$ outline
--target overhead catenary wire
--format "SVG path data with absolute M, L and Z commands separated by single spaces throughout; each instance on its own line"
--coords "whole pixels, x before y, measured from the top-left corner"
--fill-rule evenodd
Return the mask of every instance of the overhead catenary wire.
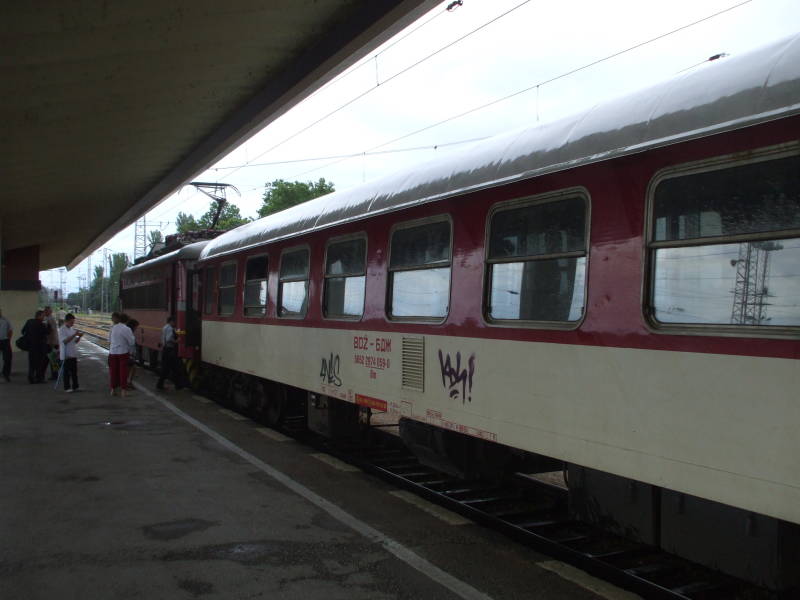
M 360 64 L 354 66 L 325 84 L 311 94 L 308 98 L 312 98 L 332 86 L 353 74 L 361 70 L 361 69 L 374 63 L 377 71 L 377 60 L 380 56 L 436 19 L 449 12 L 448 9 L 443 9 L 432 16 L 397 39 L 394 40 L 373 55 L 368 58 L 364 58 Z
M 481 25 L 397 72 L 378 84 L 357 95 L 309 124 L 273 145 L 253 158 L 254 161 L 274 150 L 302 134 L 361 99 L 390 82 L 418 67 L 425 62 L 510 14 L 534 0 L 525 0 Z M 228 176 L 236 172 L 234 169 Z
M 436 144 L 432 144 L 410 147 L 376 151 L 363 151 L 345 154 L 303 158 L 274 161 L 259 163 L 247 163 L 236 165 L 221 167 L 215 167 L 211 170 L 217 171 L 229 169 L 238 169 L 256 167 L 303 163 L 304 162 L 313 162 L 323 160 L 355 158 L 365 156 L 372 156 L 428 150 L 436 150 L 440 148 L 477 142 L 487 139 L 490 136 L 483 136 L 468 139 Z
M 249 164 L 302 134 L 360 99 L 373 92 L 380 87 L 417 67 L 423 63 L 495 22 L 534 0 L 525 0 L 510 9 L 484 23 L 453 41 L 440 48 L 384 80 L 380 85 L 376 85 L 344 103 L 308 125 L 290 135 L 271 147 L 255 156 L 252 160 L 238 168 L 234 168 L 218 179 L 225 179 L 231 176 L 241 168 L 246 168 Z M 436 15 L 385 48 L 381 49 L 381 54 L 415 32 L 438 16 L 450 11 L 446 9 Z M 196 196 L 192 195 L 177 206 L 160 213 L 159 217 L 173 211 Z M 355 153 L 355 156 L 363 156 L 365 151 Z M 346 159 L 340 159 L 333 164 Z M 439 148 L 445 144 L 438 144 Z M 367 61 L 363 64 L 371 64 Z
M 743 1 L 702 18 L 624 49 L 542 81 L 535 83 L 496 99 L 471 108 L 383 143 L 365 150 L 365 152 L 371 152 L 386 146 L 435 128 L 505 101 L 535 89 L 537 93 L 541 87 L 567 77 L 645 46 L 736 9 L 753 1 L 754 0 L 743 0 Z M 347 159 L 341 159 L 330 163 L 295 175 L 292 177 L 300 177 L 309 173 L 335 165 Z
M 565 78 L 700 24 L 750 3 L 754 0 L 744 0 L 733 5 L 674 29 L 547 79 L 527 86 L 511 93 L 471 108 L 366 149 L 360 152 L 354 152 L 323 165 L 294 174 L 290 178 L 294 179 L 335 165 L 350 159 L 376 152 L 382 148 L 485 109 L 535 89 L 538 91 L 543 86 Z M 242 164 L 223 175 L 220 179 L 225 179 L 287 142 L 302 134 L 375 90 L 379 86 L 374 86 L 341 105 L 257 155 L 250 163 Z M 526 0 L 469 32 L 393 75 L 382 83 L 384 84 L 398 77 L 470 36 L 532 1 Z M 174 207 L 160 214 L 161 216 L 179 207 Z M 184 205 L 190 198 L 183 201 L 179 206 Z

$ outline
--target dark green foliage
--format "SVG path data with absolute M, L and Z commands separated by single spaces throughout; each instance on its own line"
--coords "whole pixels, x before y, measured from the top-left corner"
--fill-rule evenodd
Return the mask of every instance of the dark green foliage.
M 178 233 L 185 233 L 191 231 L 210 229 L 216 210 L 216 204 L 213 202 L 211 206 L 197 221 L 192 215 L 181 212 L 179 212 L 176 218 L 176 227 Z M 227 202 L 221 213 L 215 229 L 217 230 L 226 231 L 244 224 L 250 222 L 250 219 L 241 216 L 239 207 Z
M 320 196 L 333 192 L 335 188 L 333 183 L 321 178 L 316 182 L 289 182 L 279 179 L 267 184 L 263 198 L 263 204 L 257 213 L 260 218 L 278 212 Z

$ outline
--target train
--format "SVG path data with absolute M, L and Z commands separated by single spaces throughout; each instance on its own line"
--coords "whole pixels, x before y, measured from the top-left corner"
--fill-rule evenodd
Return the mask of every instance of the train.
M 796 589 L 800 581 L 795 565 L 800 552 L 800 194 L 800 35 L 742 55 L 719 60 L 642 91 L 602 103 L 572 117 L 500 135 L 418 167 L 318 198 L 127 270 L 122 279 L 124 309 L 133 315 L 177 313 L 184 357 L 201 365 L 196 383 L 274 425 L 300 418 L 307 427 L 329 436 L 348 436 L 376 412 L 397 416 L 402 437 L 421 459 L 462 476 L 502 474 L 512 470 L 567 471 L 573 513 L 625 535 L 777 590 Z M 148 308 L 136 303 L 133 290 L 147 281 L 174 287 L 172 303 Z M 154 349 L 147 332 L 139 343 Z

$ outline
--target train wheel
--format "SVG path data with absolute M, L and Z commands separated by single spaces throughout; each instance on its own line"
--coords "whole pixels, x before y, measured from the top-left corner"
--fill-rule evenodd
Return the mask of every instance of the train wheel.
M 227 371 L 223 369 L 214 367 L 209 372 L 207 381 L 208 389 L 213 399 L 221 404 L 226 404 L 228 397 L 228 392 L 230 387 L 229 378 Z
M 251 389 L 251 404 L 255 418 L 260 421 L 264 422 L 266 419 L 266 411 L 268 400 L 267 400 L 269 392 L 269 382 L 262 379 L 258 379 L 253 382 Z
M 248 411 L 250 407 L 251 387 L 250 377 L 240 373 L 234 376 L 231 380 L 227 396 L 228 403 L 234 408 L 241 411 Z
M 154 370 L 158 368 L 158 351 L 153 349 L 148 349 L 148 366 Z
M 285 418 L 288 401 L 287 390 L 285 386 L 274 382 L 266 382 L 265 387 L 266 392 L 263 413 L 266 423 L 272 427 L 278 427 L 283 424 Z
M 143 367 L 145 363 L 144 358 L 144 354 L 142 346 L 137 344 L 135 348 L 135 360 L 138 366 Z

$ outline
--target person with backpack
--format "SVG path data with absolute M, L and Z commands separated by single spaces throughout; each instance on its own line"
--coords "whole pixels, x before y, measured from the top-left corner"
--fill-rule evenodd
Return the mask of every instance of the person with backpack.
M 18 346 L 22 349 L 28 351 L 28 379 L 30 384 L 39 383 L 44 383 L 44 376 L 46 367 L 49 363 L 48 354 L 50 347 L 48 343 L 48 329 L 44 321 L 45 316 L 43 310 L 37 310 L 33 318 L 28 320 L 23 327 L 22 332 L 23 340 L 18 341 Z

